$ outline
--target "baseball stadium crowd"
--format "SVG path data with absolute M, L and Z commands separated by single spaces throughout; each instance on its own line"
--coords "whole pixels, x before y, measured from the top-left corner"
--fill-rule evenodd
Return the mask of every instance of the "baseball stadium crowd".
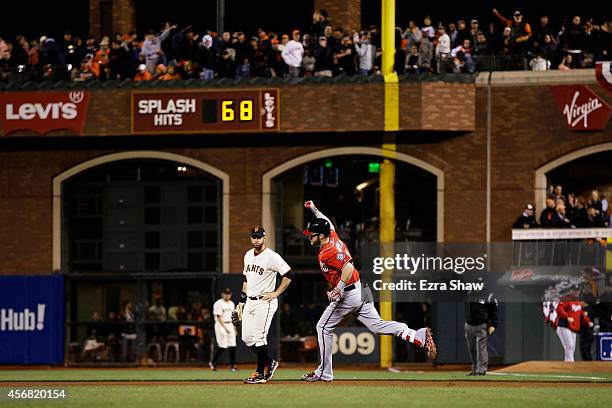
M 116 33 L 98 38 L 92 35 L 83 38 L 68 31 L 60 39 L 43 35 L 38 39 L 27 38 L 22 35 L 10 38 L 0 35 L 0 81 L 19 80 L 23 81 L 66 80 L 81 82 L 95 80 L 132 80 L 136 81 L 159 80 L 268 77 L 329 77 L 343 75 L 371 75 L 380 73 L 381 37 L 379 28 L 372 25 L 358 32 L 349 32 L 335 25 L 325 10 L 315 10 L 311 26 L 294 29 L 291 33 L 274 33 L 261 28 L 250 35 L 241 31 L 217 33 L 211 30 L 196 34 L 191 26 L 179 27 L 166 22 L 159 31 Z M 482 26 L 477 18 L 447 22 L 435 21 L 430 16 L 408 21 L 407 27 L 396 27 L 396 47 L 395 70 L 399 73 L 459 73 L 493 69 L 498 70 L 523 69 L 544 70 L 553 69 L 566 70 L 593 66 L 595 61 L 608 59 L 612 51 L 611 21 L 607 19 L 594 20 L 574 16 L 563 21 L 553 21 L 547 16 L 525 16 L 517 9 L 509 18 L 493 8 L 494 23 Z
M 535 213 L 535 207 L 531 204 L 527 204 L 522 213 L 513 224 L 513 228 L 599 228 L 612 227 L 612 210 L 605 196 L 596 190 L 592 190 L 590 196 L 584 197 L 571 193 L 564 196 L 563 187 L 557 184 L 546 199 L 546 207 L 541 212 L 540 217 L 536 220 Z
M 105 314 L 94 310 L 84 328 L 84 340 L 71 343 L 71 350 L 74 361 L 103 363 L 126 362 L 134 362 L 137 358 L 137 341 L 144 342 L 144 350 L 149 363 L 164 362 L 208 362 L 211 357 L 211 348 L 214 344 L 214 319 L 209 306 L 198 301 L 191 304 L 166 307 L 163 297 L 157 293 L 152 302 L 146 301 L 139 307 L 129 300 L 125 300 L 121 311 L 110 311 Z M 288 303 L 284 303 L 280 315 L 281 336 L 289 340 L 316 335 L 315 325 L 322 311 L 321 305 L 310 304 L 293 307 Z

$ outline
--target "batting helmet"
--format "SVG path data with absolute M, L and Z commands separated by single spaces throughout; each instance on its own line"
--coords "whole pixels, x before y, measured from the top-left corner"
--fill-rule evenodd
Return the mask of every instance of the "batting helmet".
M 326 237 L 330 235 L 330 223 L 325 219 L 320 218 L 316 218 L 316 219 L 310 222 L 309 223 L 306 230 L 303 231 L 304 235 L 308 236 L 312 234 L 322 234 Z

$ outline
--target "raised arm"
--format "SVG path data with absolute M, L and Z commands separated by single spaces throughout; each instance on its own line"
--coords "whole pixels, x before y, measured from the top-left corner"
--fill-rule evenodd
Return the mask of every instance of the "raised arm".
M 311 200 L 304 202 L 304 206 L 311 211 L 316 218 L 321 218 L 326 220 L 329 222 L 331 231 L 332 230 L 336 230 L 330 219 L 321 212 L 317 208 L 312 200 Z

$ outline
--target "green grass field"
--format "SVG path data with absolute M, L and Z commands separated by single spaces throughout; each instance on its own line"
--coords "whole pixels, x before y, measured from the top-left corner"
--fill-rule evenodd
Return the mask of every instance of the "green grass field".
M 0 370 L 0 387 L 5 392 L 13 382 L 43 381 L 55 383 L 48 386 L 42 383 L 25 385 L 17 383 L 13 386 L 22 389 L 63 388 L 68 390 L 68 399 L 63 401 L 10 401 L 0 398 L 0 406 L 124 407 L 128 408 L 177 407 L 349 407 L 407 406 L 412 407 L 544 407 L 598 407 L 609 406 L 612 399 L 612 372 L 587 374 L 513 373 L 480 377 L 467 377 L 464 372 L 409 372 L 397 373 L 381 370 L 362 371 L 336 370 L 336 381 L 332 384 L 320 383 L 314 384 L 298 381 L 303 370 L 280 368 L 270 385 L 243 385 L 240 380 L 251 372 L 244 370 L 234 373 L 227 370 L 212 372 L 206 369 L 183 369 L 92 369 Z M 75 381 L 92 383 L 81 385 L 70 384 Z M 563 382 L 581 382 L 578 386 Z M 56 382 L 66 382 L 59 386 Z

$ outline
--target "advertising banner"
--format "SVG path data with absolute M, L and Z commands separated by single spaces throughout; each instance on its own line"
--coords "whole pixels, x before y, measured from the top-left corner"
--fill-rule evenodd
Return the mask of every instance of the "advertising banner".
M 571 131 L 595 131 L 605 129 L 611 110 L 610 106 L 587 87 L 583 85 L 564 85 L 560 86 L 552 86 L 551 89 L 561 112 L 568 126 Z
M 33 131 L 39 134 L 43 135 L 52 131 L 65 130 L 79 134 L 83 133 L 89 100 L 89 93 L 84 91 L 73 91 L 69 92 L 18 92 L 0 93 L 0 124 L 5 135 L 18 131 Z
M 0 277 L 0 364 L 62 364 L 64 360 L 64 293 L 63 276 L 59 275 L 52 276 L 6 276 Z

